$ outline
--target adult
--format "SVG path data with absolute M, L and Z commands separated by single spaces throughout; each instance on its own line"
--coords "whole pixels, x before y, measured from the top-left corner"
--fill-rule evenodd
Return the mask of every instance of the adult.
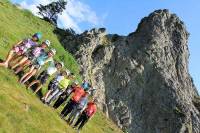
M 72 97 L 69 101 L 67 105 L 65 106 L 61 112 L 61 114 L 60 114 L 62 118 L 66 117 L 75 107 L 79 102 L 81 99 L 85 94 L 85 92 L 83 88 L 79 85 L 75 87 L 72 92 L 73 92 Z
M 68 120 L 67 121 L 71 126 L 75 121 L 85 109 L 87 106 L 88 102 L 88 98 L 90 94 L 89 92 L 86 92 L 84 96 L 80 99 L 79 103 L 76 105 L 74 109 L 69 116 Z
M 97 110 L 97 105 L 96 107 L 97 100 L 92 100 L 94 101 L 89 102 L 86 109 L 85 109 L 77 121 L 74 126 L 74 128 L 78 127 L 78 131 L 80 131 L 89 120 L 93 117 Z

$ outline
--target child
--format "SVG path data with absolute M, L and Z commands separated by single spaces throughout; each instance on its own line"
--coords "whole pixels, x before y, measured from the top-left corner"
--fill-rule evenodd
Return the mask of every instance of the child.
M 42 87 L 46 82 L 48 78 L 54 74 L 58 71 L 60 71 L 60 69 L 64 67 L 64 63 L 62 62 L 56 62 L 58 63 L 51 62 L 49 68 L 48 66 L 47 70 L 45 70 L 42 72 L 41 73 L 36 80 L 32 81 L 29 85 L 28 88 L 29 88 L 35 84 L 38 84 L 38 86 L 34 93 L 37 93 Z
M 53 62 L 53 58 L 52 57 L 56 54 L 56 50 L 55 49 L 51 49 L 48 53 L 45 52 L 42 54 L 37 58 L 35 60 L 32 64 L 30 70 L 20 79 L 20 83 L 24 84 L 26 82 L 33 76 L 34 76 L 41 67 L 42 66 L 48 62 Z
M 15 72 L 16 74 L 20 72 L 24 67 L 30 65 L 31 63 L 32 62 L 43 53 L 44 53 L 46 48 L 50 46 L 50 42 L 49 40 L 45 40 L 40 46 L 35 47 L 24 55 L 24 57 L 19 61 L 20 62 L 16 64 L 11 68 L 14 69 L 17 67 L 18 67 L 17 69 Z M 21 66 L 19 67 L 17 66 Z
M 41 100 L 44 102 L 48 100 L 47 99 L 52 92 L 56 90 L 59 82 L 64 79 L 64 77 L 69 73 L 65 71 L 60 72 L 62 73 L 57 74 L 55 78 L 52 80 L 50 82 L 48 86 L 48 90 L 46 94 L 45 94 Z
M 68 87 L 72 79 L 73 80 L 74 79 L 74 75 L 72 72 L 71 74 L 66 77 L 65 77 L 61 80 L 59 81 L 58 85 L 54 91 L 52 93 L 47 99 L 46 103 L 49 104 L 56 99 L 63 93 L 63 89 L 69 88 Z
M 9 52 L 7 57 L 5 61 L 1 63 L 0 62 L 0 66 L 6 67 L 7 68 L 12 58 L 16 55 L 20 56 L 24 54 L 28 50 L 33 47 L 38 45 L 37 42 L 41 39 L 42 35 L 41 33 L 35 33 L 32 37 L 31 39 L 27 39 L 19 42 L 15 45 L 13 47 Z

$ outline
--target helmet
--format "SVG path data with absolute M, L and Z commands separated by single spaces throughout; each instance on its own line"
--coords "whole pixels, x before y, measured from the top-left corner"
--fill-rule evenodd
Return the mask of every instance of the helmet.
M 64 67 L 64 63 L 62 62 L 57 62 L 54 64 L 59 65 L 61 65 L 62 69 Z
M 49 40 L 45 40 L 44 43 L 49 47 L 51 43 Z
M 64 71 L 68 74 L 66 75 L 70 75 L 71 72 L 67 69 Z
M 84 82 L 82 85 L 82 86 L 85 90 L 89 89 L 89 83 L 88 82 Z
M 73 82 L 75 85 L 78 85 L 79 83 L 77 80 Z
M 52 54 L 55 55 L 56 54 L 56 50 L 55 49 L 51 49 L 50 52 L 54 53 Z
M 64 63 L 63 62 L 59 62 L 60 65 L 61 63 L 62 69 L 64 67 Z
M 39 41 L 42 37 L 42 33 L 40 32 L 36 33 L 32 36 L 34 37 L 38 37 L 37 38 Z

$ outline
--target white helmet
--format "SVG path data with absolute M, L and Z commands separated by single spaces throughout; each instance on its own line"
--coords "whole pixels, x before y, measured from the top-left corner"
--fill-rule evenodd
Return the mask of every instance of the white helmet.
M 52 54 L 55 55 L 56 54 L 56 50 L 55 49 L 51 49 L 50 52 L 54 53 Z
M 75 85 L 78 85 L 79 83 L 77 80 L 73 82 Z
M 66 75 L 70 75 L 71 72 L 67 69 L 64 71 L 68 74 Z
M 61 63 L 62 69 L 64 67 L 64 63 L 63 62 L 59 62 L 60 65 Z
M 44 43 L 49 47 L 51 43 L 49 40 L 45 40 Z

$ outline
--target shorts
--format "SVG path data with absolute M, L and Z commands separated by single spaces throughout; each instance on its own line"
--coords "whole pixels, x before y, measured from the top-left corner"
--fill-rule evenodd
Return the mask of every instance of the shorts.
M 47 74 L 47 71 L 43 71 L 38 77 L 37 79 L 40 80 L 41 84 L 45 84 L 50 76 Z
M 48 86 L 48 90 L 54 91 L 58 88 L 58 84 L 52 81 L 51 81 Z
M 14 52 L 18 55 L 23 55 L 24 53 L 24 51 L 18 46 L 17 46 L 13 48 Z
M 34 62 L 35 58 L 36 59 L 34 55 L 30 52 L 26 53 L 25 55 L 28 59 L 29 60 L 33 62 Z
M 40 69 L 41 67 L 42 66 L 37 63 L 33 63 L 32 66 L 36 69 Z

